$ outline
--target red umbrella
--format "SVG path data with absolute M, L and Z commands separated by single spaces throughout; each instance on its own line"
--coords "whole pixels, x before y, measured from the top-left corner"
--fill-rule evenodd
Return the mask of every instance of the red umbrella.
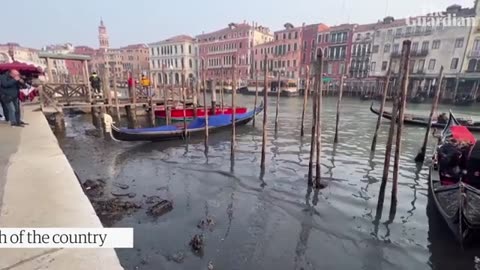
M 0 73 L 14 69 L 18 70 L 21 73 L 33 73 L 38 74 L 42 73 L 42 72 L 41 68 L 33 65 L 28 64 L 15 61 L 13 62 L 0 64 Z

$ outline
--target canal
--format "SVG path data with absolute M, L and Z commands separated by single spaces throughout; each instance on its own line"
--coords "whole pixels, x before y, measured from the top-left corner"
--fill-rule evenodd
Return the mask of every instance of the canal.
M 377 118 L 369 110 L 370 102 L 344 98 L 338 146 L 333 144 L 336 98 L 324 98 L 323 119 L 322 177 L 329 187 L 319 192 L 308 190 L 306 183 L 309 155 L 310 135 L 300 139 L 300 121 L 302 102 L 300 98 L 281 98 L 278 134 L 274 131 L 275 98 L 269 99 L 268 139 L 266 173 L 262 176 L 259 168 L 262 137 L 262 117 L 258 118 L 256 127 L 249 125 L 237 129 L 237 151 L 232 172 L 230 161 L 230 132 L 211 135 L 209 151 L 205 156 L 202 138 L 190 140 L 189 145 L 182 141 L 161 143 L 117 143 L 92 136 L 90 115 L 79 115 L 67 119 L 67 134 L 58 137 L 61 146 L 80 179 L 104 179 L 106 184 L 103 196 L 112 197 L 119 185 L 127 185 L 131 198 L 124 199 L 144 205 L 141 209 L 122 218 L 108 222 L 115 227 L 133 227 L 135 231 L 135 249 L 117 249 L 121 264 L 127 269 L 206 269 L 209 262 L 216 269 L 467 269 L 475 269 L 475 255 L 480 255 L 480 249 L 473 247 L 462 250 L 428 199 L 428 166 L 418 167 L 413 160 L 421 146 L 425 129 L 416 127 L 406 127 L 401 155 L 399 186 L 399 202 L 395 218 L 389 221 L 390 193 L 391 184 L 387 188 L 383 215 L 379 222 L 375 222 L 375 213 L 383 165 L 385 144 L 388 128 L 385 120 L 380 132 L 376 155 L 370 155 L 370 146 Z M 150 196 L 156 196 L 173 201 L 173 210 L 157 218 L 147 215 L 145 199 Z M 189 241 L 196 233 L 204 236 L 204 254 L 195 254 L 190 250 Z M 430 104 L 408 106 L 408 111 L 428 115 Z M 456 108 L 456 113 L 480 116 L 480 110 L 472 108 Z M 238 95 L 237 104 L 253 106 L 253 97 Z M 197 223 L 209 216 L 214 222 L 206 227 L 198 228 Z M 309 106 L 306 134 L 310 133 L 311 106 Z

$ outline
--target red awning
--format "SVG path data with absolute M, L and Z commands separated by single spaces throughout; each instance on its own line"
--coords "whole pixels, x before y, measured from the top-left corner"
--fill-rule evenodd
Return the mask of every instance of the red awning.
M 14 69 L 18 70 L 21 73 L 34 73 L 38 74 L 42 73 L 42 69 L 39 67 L 32 65 L 15 61 L 13 62 L 0 64 L 0 73 Z
M 468 142 L 472 144 L 476 144 L 476 140 L 472 133 L 464 126 L 451 126 L 450 129 L 452 135 L 452 139 L 453 138 L 460 142 L 462 141 L 464 142 Z

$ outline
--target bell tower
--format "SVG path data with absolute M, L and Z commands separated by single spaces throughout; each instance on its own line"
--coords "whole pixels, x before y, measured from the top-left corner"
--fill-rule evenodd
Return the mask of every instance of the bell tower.
M 98 32 L 99 46 L 100 49 L 106 51 L 109 47 L 109 40 L 106 27 L 104 24 L 103 19 L 101 19 L 100 22 L 100 24 L 98 28 Z

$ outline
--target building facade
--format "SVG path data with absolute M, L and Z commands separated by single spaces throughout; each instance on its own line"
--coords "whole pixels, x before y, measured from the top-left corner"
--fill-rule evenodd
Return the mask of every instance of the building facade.
M 214 32 L 198 35 L 197 39 L 199 50 L 200 73 L 208 80 L 218 81 L 222 80 L 230 81 L 233 75 L 233 68 L 235 65 L 236 77 L 238 84 L 237 86 L 246 85 L 248 79 L 253 76 L 252 69 L 252 54 L 254 46 L 263 43 L 271 41 L 273 38 L 268 28 L 254 24 L 250 25 L 245 22 L 240 24 L 234 23 L 230 23 L 228 27 Z
M 466 92 L 474 86 L 474 80 L 468 80 L 462 72 L 462 67 L 468 67 L 467 61 L 468 55 L 468 44 L 475 45 L 469 42 L 472 31 L 472 26 L 450 26 L 438 25 L 434 26 L 408 25 L 404 19 L 397 22 L 376 30 L 373 43 L 370 76 L 379 77 L 385 77 L 391 64 L 393 74 L 399 74 L 402 45 L 405 40 L 411 40 L 411 50 L 409 68 L 410 75 L 409 86 L 409 94 L 412 98 L 418 94 L 425 96 L 431 96 L 442 66 L 444 70 L 444 82 L 446 86 L 443 99 L 451 99 L 459 93 Z M 455 5 L 447 8 L 442 14 L 452 14 L 458 18 L 474 18 L 475 14 L 474 10 Z
M 135 45 L 130 45 L 120 48 L 121 61 L 123 66 L 123 71 L 127 73 L 131 72 L 136 75 L 141 74 L 147 74 L 149 69 L 149 47 L 145 44 L 133 44 Z M 127 77 L 129 75 L 124 73 L 123 77 Z
M 53 59 L 51 62 L 52 67 L 51 68 L 53 72 L 60 76 L 68 77 L 69 73 L 69 69 L 68 67 L 72 65 L 74 61 L 63 60 L 59 59 Z M 44 46 L 40 51 L 55 54 L 66 54 L 73 53 L 74 49 L 73 45 L 71 43 L 68 43 L 64 44 L 56 44 Z
M 198 66 L 199 66 L 198 55 L 198 48 L 195 39 L 186 35 L 180 35 L 165 40 L 149 44 L 150 62 L 150 72 L 155 84 L 171 84 L 180 85 L 182 80 L 192 82 L 198 77 L 199 73 Z
M 38 50 L 21 46 L 17 43 L 7 43 L 5 44 L 0 44 L 0 63 L 6 63 L 16 61 L 34 65 L 42 68 L 42 70 L 46 68 L 45 62 L 41 60 L 38 56 Z

